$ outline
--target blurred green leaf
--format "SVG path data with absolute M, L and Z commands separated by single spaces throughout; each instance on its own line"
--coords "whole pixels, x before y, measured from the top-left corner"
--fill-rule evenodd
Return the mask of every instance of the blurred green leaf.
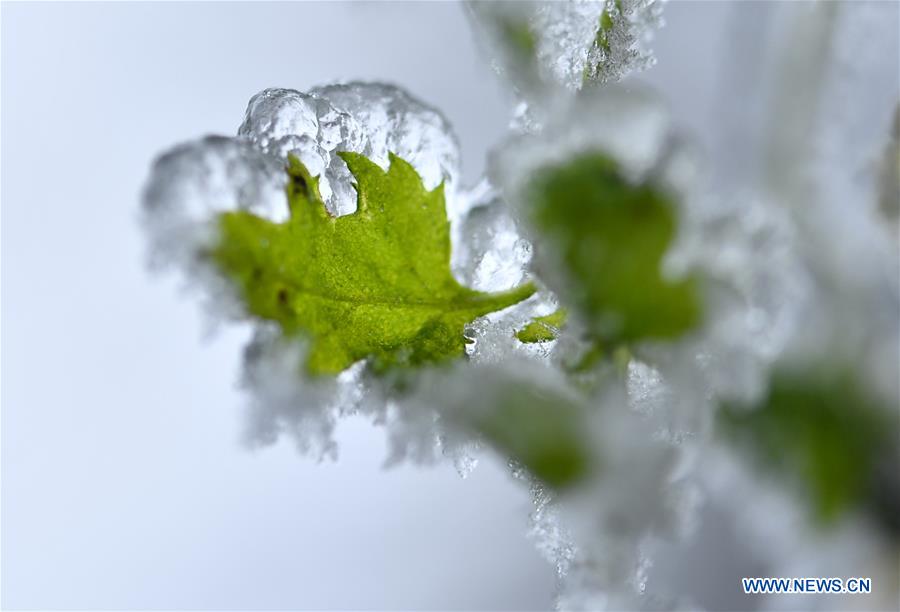
M 547 277 L 567 305 L 578 311 L 594 337 L 607 347 L 640 340 L 675 338 L 695 327 L 702 318 L 697 279 L 670 280 L 662 275 L 661 263 L 676 234 L 676 208 L 670 196 L 650 183 L 634 184 L 626 179 L 612 159 L 600 153 L 587 153 L 565 164 L 541 169 L 529 184 L 525 194 L 530 201 L 533 225 L 545 241 L 540 247 L 550 249 L 556 260 L 563 265 L 567 278 L 559 282 Z
M 725 404 L 719 414 L 719 427 L 721 432 L 752 455 L 763 467 L 807 491 L 814 514 L 827 524 L 852 507 L 867 506 L 882 515 L 886 504 L 895 506 L 887 513 L 897 513 L 896 491 L 885 497 L 882 490 L 891 483 L 884 479 L 883 467 L 888 464 L 895 473 L 888 477 L 896 481 L 900 470 L 898 447 L 900 432 L 897 409 L 884 405 L 867 392 L 851 372 L 827 369 L 813 373 L 779 373 L 773 379 L 767 396 L 755 407 Z M 894 523 L 900 518 L 895 514 Z
M 586 410 L 580 403 L 560 393 L 521 381 L 499 381 L 495 378 L 473 397 L 465 414 L 464 426 L 480 434 L 494 449 L 518 462 L 537 478 L 553 488 L 560 490 L 570 486 L 587 476 L 592 466 L 594 454 L 585 431 Z
M 537 39 L 528 22 L 524 19 L 516 19 L 504 16 L 504 18 L 499 19 L 499 29 L 504 42 L 516 55 L 522 61 L 532 61 L 537 51 Z

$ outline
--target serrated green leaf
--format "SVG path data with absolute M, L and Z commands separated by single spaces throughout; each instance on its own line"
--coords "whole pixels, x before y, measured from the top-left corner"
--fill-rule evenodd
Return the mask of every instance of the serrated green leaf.
M 304 335 L 311 340 L 306 367 L 311 374 L 336 374 L 360 359 L 369 359 L 377 372 L 393 367 L 435 363 L 464 356 L 464 326 L 478 317 L 510 306 L 530 296 L 536 289 L 529 283 L 503 293 L 487 294 L 463 287 L 451 275 L 449 225 L 445 210 L 443 185 L 428 192 L 413 167 L 392 154 L 387 172 L 360 154 L 341 153 L 356 181 L 359 208 L 352 214 L 334 218 L 327 212 L 318 191 L 318 182 L 295 156 L 289 157 L 287 196 L 290 218 L 283 223 L 275 223 L 245 211 L 226 212 L 219 216 L 220 239 L 211 254 L 213 261 L 237 285 L 247 310 L 253 316 L 278 323 L 286 337 Z
M 876 399 L 862 386 L 851 372 L 826 369 L 814 372 L 781 372 L 773 378 L 768 394 L 754 407 L 725 404 L 719 414 L 719 428 L 722 433 L 743 448 L 763 466 L 788 481 L 791 486 L 807 492 L 815 515 L 826 524 L 850 508 L 867 506 L 898 528 L 897 467 L 900 462 L 898 443 L 900 428 L 896 407 L 892 409 Z
M 547 277 L 566 304 L 577 310 L 595 338 L 607 347 L 647 339 L 672 339 L 694 328 L 702 318 L 697 279 L 670 280 L 662 275 L 662 261 L 674 238 L 676 229 L 676 209 L 670 195 L 650 183 L 633 184 L 624 177 L 613 160 L 601 153 L 586 153 L 563 165 L 547 167 L 538 172 L 525 191 L 530 204 L 532 224 L 546 243 L 540 246 L 551 251 L 566 273 L 564 283 Z
M 554 340 L 558 337 L 560 330 L 564 324 L 567 316 L 565 309 L 560 309 L 545 316 L 536 317 L 522 329 L 516 332 L 516 338 L 524 343 L 536 343 Z

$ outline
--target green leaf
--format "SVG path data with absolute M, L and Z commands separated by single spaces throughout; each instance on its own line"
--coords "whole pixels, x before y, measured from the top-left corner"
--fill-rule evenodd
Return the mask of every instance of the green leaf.
M 336 374 L 360 359 L 370 359 L 375 370 L 440 362 L 464 356 L 464 326 L 480 316 L 512 305 L 530 296 L 536 289 L 529 283 L 503 293 L 487 294 L 463 287 L 451 275 L 449 225 L 445 210 L 443 184 L 429 193 L 411 165 L 392 154 L 387 172 L 357 153 L 341 153 L 356 181 L 359 208 L 352 214 L 334 218 L 327 212 L 318 191 L 318 182 L 295 156 L 289 157 L 287 196 L 290 218 L 277 224 L 245 211 L 226 212 L 219 216 L 220 240 L 211 253 L 214 262 L 238 288 L 250 315 L 278 323 L 286 337 L 305 336 L 312 342 L 306 365 L 311 374 Z
M 536 317 L 522 329 L 516 332 L 516 338 L 524 343 L 536 343 L 554 340 L 558 337 L 560 330 L 565 322 L 567 314 L 564 308 L 544 316 Z
M 593 152 L 582 155 L 563 165 L 547 167 L 537 172 L 524 193 L 529 200 L 532 224 L 546 244 L 542 244 L 567 273 L 564 282 L 552 277 L 544 278 L 556 290 L 565 303 L 578 311 L 593 336 L 607 347 L 647 339 L 672 339 L 695 327 L 702 318 L 697 279 L 670 280 L 662 275 L 662 261 L 674 238 L 676 229 L 676 209 L 670 195 L 650 183 L 633 184 L 624 177 L 615 162 L 604 154 Z
M 827 368 L 817 372 L 779 373 L 774 377 L 767 396 L 754 408 L 726 403 L 718 414 L 719 430 L 744 449 L 762 465 L 808 494 L 814 514 L 826 524 L 852 507 L 867 506 L 896 526 L 898 520 L 896 467 L 900 462 L 898 451 L 899 422 L 896 409 L 885 405 L 868 393 L 851 372 Z

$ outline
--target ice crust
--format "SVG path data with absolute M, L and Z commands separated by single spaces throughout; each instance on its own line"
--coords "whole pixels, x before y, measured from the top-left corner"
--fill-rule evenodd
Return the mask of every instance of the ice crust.
M 251 99 L 238 134 L 274 157 L 284 159 L 289 153 L 297 156 L 314 175 L 320 176 L 319 188 L 328 210 L 336 215 L 348 214 L 356 209 L 356 195 L 349 170 L 337 153 L 343 151 L 360 152 L 385 169 L 389 164 L 388 154 L 393 153 L 411 163 L 421 176 L 427 189 L 432 189 L 446 181 L 448 196 L 448 209 L 454 210 L 454 192 L 459 180 L 459 150 L 457 140 L 448 122 L 441 114 L 398 87 L 386 84 L 354 82 L 315 88 L 306 93 L 288 89 L 266 89 Z
M 479 291 L 489 292 L 509 290 L 521 284 L 526 278 L 528 266 L 532 257 L 532 247 L 530 242 L 522 236 L 517 224 L 506 205 L 495 195 L 485 202 L 477 204 L 468 210 L 461 223 L 458 249 L 460 262 L 457 274 L 463 283 Z
M 221 136 L 209 136 L 198 140 L 180 145 L 163 154 L 155 161 L 143 197 L 143 218 L 151 243 L 151 254 L 159 264 L 175 263 L 192 257 L 197 248 L 207 245 L 214 236 L 209 224 L 215 213 L 236 209 L 244 209 L 280 222 L 287 217 L 287 206 L 284 194 L 286 176 L 281 162 L 245 141 Z

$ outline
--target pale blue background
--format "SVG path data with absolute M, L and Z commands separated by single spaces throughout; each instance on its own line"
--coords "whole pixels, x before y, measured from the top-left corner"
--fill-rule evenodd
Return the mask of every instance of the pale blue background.
M 306 88 L 340 78 L 386 79 L 405 86 L 446 113 L 460 136 L 466 177 L 476 180 L 488 149 L 504 135 L 511 103 L 477 52 L 461 9 L 457 4 L 186 4 L 2 4 L 2 588 L 3 608 L 98 608 L 262 609 L 287 608 L 542 609 L 550 607 L 555 575 L 525 537 L 530 498 L 497 461 L 486 460 L 467 481 L 459 479 L 452 467 L 380 469 L 385 452 L 383 431 L 362 420 L 349 419 L 339 428 L 340 462 L 319 465 L 296 454 L 289 440 L 255 453 L 239 444 L 244 398 L 235 386 L 246 330 L 227 328 L 211 342 L 202 342 L 204 321 L 193 298 L 180 297 L 174 279 L 154 280 L 144 270 L 144 241 L 137 224 L 138 196 L 153 156 L 174 143 L 209 133 L 234 133 L 250 95 L 267 86 Z M 667 8 L 668 26 L 659 37 L 660 65 L 646 77 L 666 91 L 685 126 L 705 120 L 725 6 L 676 4 Z

